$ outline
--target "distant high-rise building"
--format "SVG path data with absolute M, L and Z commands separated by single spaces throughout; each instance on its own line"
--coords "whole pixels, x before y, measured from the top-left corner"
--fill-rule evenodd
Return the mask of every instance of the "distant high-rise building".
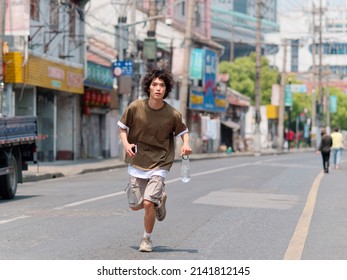
M 287 50 L 286 71 L 291 72 L 298 73 L 308 81 L 313 69 L 313 61 L 318 72 L 320 65 L 324 73 L 329 69 L 331 74 L 330 81 L 343 89 L 347 90 L 347 5 L 341 6 L 325 6 L 324 3 L 320 9 L 319 5 L 319 1 L 307 1 L 307 5 L 303 6 L 293 11 L 279 12 L 279 18 L 280 32 L 266 35 L 266 42 L 277 46 L 276 50 L 272 52 L 266 52 L 265 54 L 269 59 L 271 64 L 281 70 L 283 67 L 284 42 L 286 42 Z M 321 47 L 321 66 L 320 64 L 320 46 Z M 313 57 L 314 47 L 315 45 L 315 56 Z M 320 26 L 320 18 L 322 21 Z
M 212 2 L 211 8 L 212 28 L 212 39 L 224 45 L 225 51 L 220 60 L 231 60 L 236 57 L 245 56 L 249 55 L 249 53 L 255 51 L 257 26 L 258 8 L 258 0 L 211 0 Z M 279 27 L 277 23 L 277 0 L 261 0 L 262 38 L 265 33 L 277 31 Z M 261 47 L 264 49 L 264 45 Z

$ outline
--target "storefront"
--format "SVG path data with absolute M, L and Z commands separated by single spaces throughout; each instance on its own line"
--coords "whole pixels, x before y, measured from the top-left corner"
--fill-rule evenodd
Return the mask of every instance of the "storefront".
M 226 89 L 227 100 L 228 106 L 222 122 L 223 126 L 223 135 L 222 139 L 228 147 L 232 147 L 233 151 L 244 151 L 249 148 L 248 139 L 246 139 L 246 131 L 245 133 L 246 125 L 246 115 L 249 109 L 250 105 L 250 98 L 242 94 L 231 88 Z
M 206 93 L 203 88 L 196 87 L 191 89 L 190 95 L 189 106 L 190 110 L 188 115 L 193 149 L 198 152 L 207 153 L 218 152 L 221 142 L 221 121 L 222 117 L 225 112 L 227 104 L 226 97 L 224 93 L 216 91 L 214 92 Z
M 82 155 L 86 158 L 106 158 L 110 157 L 111 144 L 115 145 L 117 143 L 110 143 L 111 133 L 115 134 L 116 126 L 116 121 L 110 109 L 112 95 L 114 95 L 113 84 L 113 77 L 111 67 L 107 67 L 90 61 L 87 62 L 87 78 L 84 83 L 85 87 L 85 94 L 82 104 L 83 108 L 82 121 L 82 128 L 81 132 L 82 138 Z
M 79 135 L 80 125 L 80 119 L 77 112 L 80 112 L 80 101 L 84 91 L 83 85 L 84 73 L 83 68 L 77 65 L 67 64 L 42 57 L 30 55 L 26 61 L 21 52 L 12 52 L 4 56 L 5 68 L 5 76 L 6 90 L 14 93 L 15 99 L 14 105 L 15 115 L 37 115 L 39 139 L 37 145 L 38 159 L 41 161 L 68 160 L 72 160 L 80 157 L 80 139 Z
M 190 88 L 189 97 L 188 124 L 191 136 L 191 144 L 194 151 L 206 153 L 218 152 L 219 150 L 221 139 L 221 120 L 222 116 L 225 112 L 227 104 L 225 93 L 218 89 L 217 84 L 217 69 L 218 57 L 216 52 L 210 49 L 194 48 L 192 51 L 190 69 L 190 78 L 193 80 L 193 84 L 202 86 L 195 86 Z

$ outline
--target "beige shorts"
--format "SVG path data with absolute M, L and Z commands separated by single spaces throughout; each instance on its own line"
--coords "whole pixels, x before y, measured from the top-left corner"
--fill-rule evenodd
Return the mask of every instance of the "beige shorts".
M 138 207 L 142 205 L 144 199 L 152 202 L 158 205 L 163 193 L 165 189 L 164 178 L 160 176 L 153 176 L 149 179 L 135 178 L 137 177 L 130 176 L 130 181 L 126 190 L 128 199 L 129 207 Z

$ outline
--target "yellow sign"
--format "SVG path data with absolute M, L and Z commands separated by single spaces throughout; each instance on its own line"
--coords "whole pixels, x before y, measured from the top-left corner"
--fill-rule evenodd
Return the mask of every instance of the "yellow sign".
M 23 69 L 21 66 L 23 62 L 23 58 L 21 53 L 17 52 L 11 52 L 9 53 L 4 55 L 3 58 L 5 67 L 4 68 L 4 82 L 7 83 L 23 83 Z
M 203 96 L 195 95 L 191 94 L 190 99 L 192 104 L 195 104 L 202 105 L 204 100 Z
M 279 114 L 278 113 L 278 108 L 279 110 L 278 106 L 271 105 L 267 105 L 266 108 L 267 114 L 267 118 L 270 119 L 278 119 Z
M 74 67 L 55 62 L 39 57 L 30 55 L 27 62 L 23 67 L 23 55 L 19 52 L 12 52 L 4 56 L 5 68 L 5 83 L 24 83 L 28 85 L 38 86 L 67 92 L 83 94 L 84 92 L 84 73 L 83 68 Z
M 227 102 L 225 98 L 223 99 L 219 98 L 219 96 L 216 96 L 215 103 L 216 101 L 216 105 L 217 107 L 226 108 L 227 104 Z

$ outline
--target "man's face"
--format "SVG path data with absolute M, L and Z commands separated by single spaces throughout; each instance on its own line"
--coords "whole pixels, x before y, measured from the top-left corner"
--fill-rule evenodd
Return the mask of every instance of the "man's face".
M 166 92 L 166 87 L 165 83 L 162 79 L 156 78 L 155 78 L 150 85 L 150 98 L 157 99 L 163 99 Z

